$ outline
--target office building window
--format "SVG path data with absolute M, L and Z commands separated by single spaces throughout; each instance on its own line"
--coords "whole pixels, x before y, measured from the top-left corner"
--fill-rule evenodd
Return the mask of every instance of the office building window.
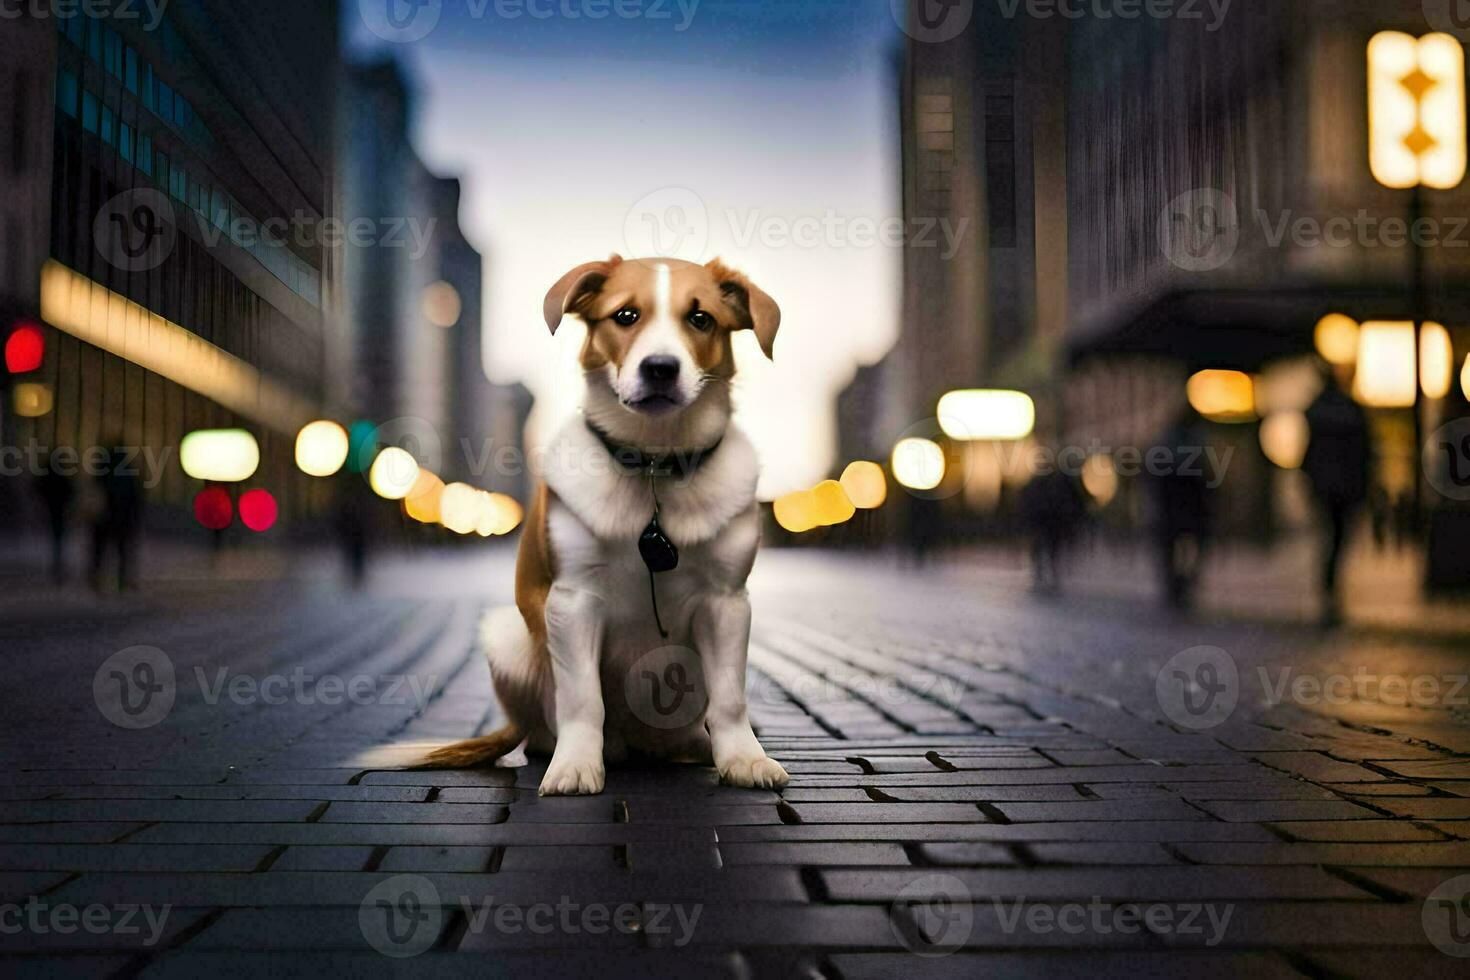
M 82 110 L 81 119 L 83 127 L 87 132 L 97 133 L 99 124 L 99 104 L 97 98 L 93 92 L 84 89 L 82 93 Z
M 140 171 L 150 176 L 154 173 L 153 164 L 154 160 L 151 137 L 141 132 L 138 135 L 138 145 L 136 157 L 136 165 Z
M 118 145 L 119 153 L 123 159 L 131 163 L 133 159 L 133 131 L 127 123 L 119 122 Z
M 124 69 L 124 83 L 127 90 L 134 95 L 138 94 L 138 59 L 136 50 L 130 46 L 125 50 Z
M 77 106 L 79 86 L 77 76 L 70 71 L 62 70 L 57 74 L 56 97 L 58 109 L 68 116 L 76 118 L 78 110 Z
M 100 136 L 105 143 L 110 145 L 114 143 L 114 115 L 111 109 L 104 105 L 101 110 L 100 129 Z
M 108 28 L 104 32 L 104 49 L 102 62 L 105 71 L 117 78 L 121 79 L 123 66 L 122 39 L 115 30 Z

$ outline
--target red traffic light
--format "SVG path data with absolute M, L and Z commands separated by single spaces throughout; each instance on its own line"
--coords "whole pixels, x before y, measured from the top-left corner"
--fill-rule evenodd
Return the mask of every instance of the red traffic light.
M 275 524 L 278 516 L 278 505 L 273 496 L 265 489 L 253 489 L 243 494 L 239 501 L 239 510 L 241 522 L 252 531 L 265 532 Z
M 221 531 L 229 527 L 233 521 L 233 502 L 228 491 L 222 487 L 210 486 L 199 492 L 194 499 L 194 515 L 199 524 L 210 530 Z
M 34 323 L 22 322 L 9 336 L 5 345 L 5 361 L 8 371 L 12 374 L 20 374 L 38 370 L 42 365 L 45 349 L 45 340 L 42 331 Z

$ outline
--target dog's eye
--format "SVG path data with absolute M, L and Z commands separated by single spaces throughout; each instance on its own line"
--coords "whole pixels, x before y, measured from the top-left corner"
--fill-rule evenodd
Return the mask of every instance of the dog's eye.
M 694 329 L 701 332 L 705 332 L 713 328 L 715 324 L 715 320 L 709 313 L 699 310 L 695 310 L 688 316 L 687 321 Z
M 622 327 L 629 327 L 637 323 L 640 317 L 640 312 L 636 309 L 630 307 L 626 307 L 617 311 L 613 316 L 613 320 Z

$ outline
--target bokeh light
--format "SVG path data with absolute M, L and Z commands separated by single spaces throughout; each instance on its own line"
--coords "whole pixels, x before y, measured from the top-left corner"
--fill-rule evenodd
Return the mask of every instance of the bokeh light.
M 1450 336 L 1445 327 L 1438 323 L 1426 322 L 1421 327 L 1419 358 L 1420 383 L 1425 396 L 1430 399 L 1444 398 L 1451 390 L 1454 380 L 1453 347 Z
M 1114 500 L 1119 489 L 1120 481 L 1112 456 L 1104 453 L 1098 453 L 1089 457 L 1082 467 L 1081 480 L 1084 489 L 1100 507 L 1105 507 Z
M 1365 405 L 1376 407 L 1410 407 L 1416 402 L 1416 358 L 1414 325 L 1409 322 L 1369 322 L 1362 325 L 1359 336 L 1358 367 L 1354 384 L 1354 395 Z
M 265 532 L 275 525 L 278 517 L 278 505 L 273 495 L 265 489 L 252 489 L 241 495 L 238 505 L 240 520 L 249 529 L 256 532 Z
M 950 392 L 939 398 L 937 416 L 941 430 L 953 440 L 995 440 L 1010 441 L 1024 439 L 1034 430 L 1035 408 L 1031 397 L 1019 391 L 973 389 Z
M 523 517 L 522 506 L 513 498 L 501 493 L 486 493 L 482 495 L 480 513 L 475 530 L 482 537 L 503 535 L 509 533 L 518 527 Z
M 459 294 L 451 284 L 442 280 L 426 286 L 422 298 L 422 312 L 428 322 L 438 327 L 449 328 L 458 323 L 462 312 L 462 306 Z
M 17 416 L 27 418 L 40 418 L 50 413 L 54 403 L 53 392 L 49 385 L 32 382 L 23 382 L 15 385 L 12 400 L 14 412 Z
M 402 500 L 412 491 L 420 475 L 420 468 L 410 453 L 398 447 L 387 447 L 377 456 L 372 465 L 369 477 L 370 486 L 377 495 L 387 500 Z
M 1297 469 L 1302 465 L 1310 438 L 1309 424 L 1304 413 L 1296 411 L 1281 411 L 1268 416 L 1260 426 L 1259 439 L 1263 453 L 1273 464 L 1284 469 Z
M 839 480 L 851 503 L 858 509 L 875 509 L 882 506 L 886 499 L 887 489 L 887 481 L 883 468 L 876 463 L 868 461 L 854 461 L 845 468 Z
M 855 515 L 855 508 L 840 483 L 834 480 L 827 480 L 818 484 L 812 491 L 818 525 L 824 526 L 836 526 L 849 520 Z
M 1332 313 L 1325 316 L 1317 323 L 1314 333 L 1315 346 L 1320 356 L 1330 364 L 1342 366 L 1354 363 L 1357 357 L 1358 336 L 1359 328 L 1357 322 L 1344 314 Z
M 481 509 L 481 492 L 466 484 L 457 482 L 445 487 L 440 495 L 439 510 L 439 521 L 447 529 L 458 534 L 469 534 L 474 532 L 478 525 Z
M 44 333 L 33 323 L 21 323 L 8 337 L 4 349 L 5 363 L 8 371 L 12 374 L 21 374 L 39 369 L 44 361 L 45 344 Z
M 196 521 L 204 528 L 215 531 L 221 531 L 229 527 L 233 521 L 233 502 L 228 491 L 221 487 L 211 486 L 200 491 L 194 498 L 193 509 Z
M 891 459 L 891 466 L 895 480 L 903 486 L 912 490 L 925 491 L 938 487 L 944 478 L 946 467 L 944 450 L 938 444 L 928 439 L 910 437 L 901 440 L 895 445 Z
M 779 526 L 792 533 L 803 533 L 818 526 L 818 506 L 816 498 L 811 490 L 803 490 L 786 494 L 773 501 L 773 514 Z
M 420 469 L 414 484 L 405 497 L 405 511 L 410 518 L 421 523 L 436 524 L 441 521 L 441 501 L 445 488 L 443 481 L 436 475 L 429 471 Z
M 247 480 L 256 472 L 260 461 L 259 447 L 253 435 L 243 429 L 217 429 L 213 430 L 197 430 L 185 436 L 179 447 L 180 462 L 185 473 L 195 479 L 211 482 L 229 483 Z
M 349 453 L 346 465 L 350 473 L 367 473 L 374 461 L 374 455 L 377 450 L 377 426 L 366 420 L 358 420 L 353 422 L 349 428 Z
M 1255 385 L 1250 375 L 1235 370 L 1204 370 L 1196 373 L 1187 381 L 1186 390 L 1189 403 L 1202 417 L 1219 422 L 1246 422 L 1255 420 Z
M 338 423 L 328 420 L 317 420 L 303 427 L 298 434 L 295 446 L 295 457 L 298 468 L 309 476 L 328 477 L 338 472 L 346 462 L 350 446 L 349 435 Z

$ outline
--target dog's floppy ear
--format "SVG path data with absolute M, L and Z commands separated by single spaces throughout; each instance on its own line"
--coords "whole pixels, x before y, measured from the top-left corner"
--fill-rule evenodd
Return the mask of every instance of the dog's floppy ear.
M 777 332 L 781 321 L 781 311 L 773 299 L 741 273 L 725 265 L 719 259 L 715 259 L 706 266 L 716 278 L 727 303 L 740 317 L 740 327 L 752 329 L 763 351 L 769 359 L 773 359 L 773 350 Z
M 585 263 L 574 268 L 568 272 L 551 287 L 544 300 L 543 313 L 550 331 L 554 334 L 564 316 L 573 310 L 583 297 L 600 289 L 609 274 L 623 260 L 615 253 L 608 260 Z

